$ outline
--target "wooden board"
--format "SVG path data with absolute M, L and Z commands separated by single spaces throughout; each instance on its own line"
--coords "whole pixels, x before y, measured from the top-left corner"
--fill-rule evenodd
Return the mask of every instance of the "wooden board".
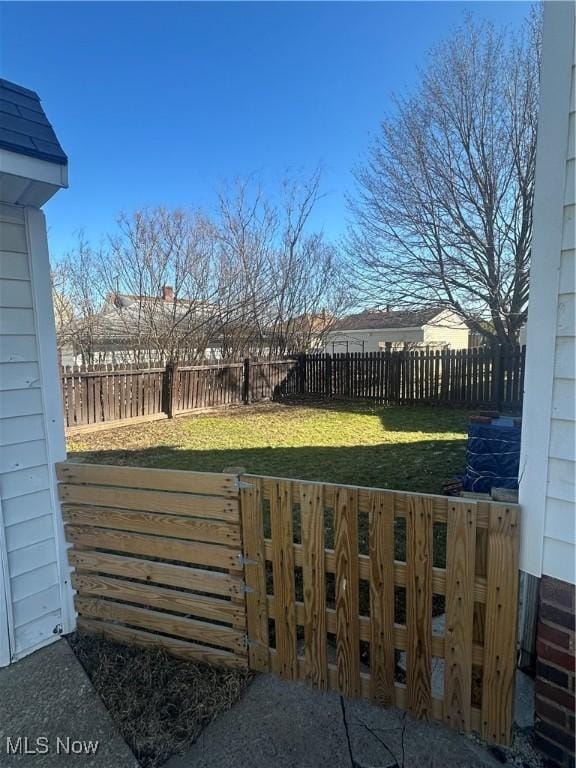
M 159 513 L 176 514 L 235 522 L 239 522 L 238 502 L 234 499 L 210 496 L 204 496 L 170 492 L 86 485 L 76 485 L 60 483 L 58 487 L 61 501 L 71 504 L 83 504 L 92 505 L 96 503 L 100 506 Z
M 487 547 L 487 590 L 485 636 L 485 655 L 482 700 L 482 737 L 488 741 L 505 744 L 510 744 L 512 726 L 517 623 L 519 538 L 518 534 L 519 512 L 517 507 L 491 505 Z
M 406 594 L 406 608 L 408 639 L 407 660 L 407 682 L 408 710 L 413 716 L 426 720 L 431 717 L 432 619 L 432 565 L 433 543 L 433 522 L 432 505 L 428 499 L 414 495 L 409 499 L 406 538 L 407 573 Z
M 168 611 L 204 619 L 238 625 L 245 618 L 243 609 L 229 600 L 187 592 L 99 575 L 76 573 L 72 575 L 72 587 L 83 597 L 102 597 Z
M 195 643 L 152 633 L 144 630 L 132 628 L 106 622 L 79 617 L 77 623 L 78 629 L 84 632 L 101 635 L 113 641 L 148 648 L 161 648 L 173 655 L 194 662 L 241 669 L 247 667 L 247 658 L 231 652 L 205 646 Z
M 67 550 L 70 565 L 80 572 L 94 573 L 95 572 L 135 579 L 139 579 L 143 581 L 204 592 L 211 594 L 237 597 L 241 595 L 242 580 L 229 574 L 151 560 L 146 560 L 108 553 L 71 549 Z
M 245 652 L 245 643 L 244 634 L 239 630 L 198 620 L 119 603 L 115 603 L 104 599 L 75 596 L 75 606 L 79 615 L 85 618 L 100 619 L 107 621 L 116 621 L 156 632 L 164 633 L 225 648 L 241 654 Z
M 68 461 L 56 464 L 57 477 L 60 482 L 74 484 L 86 484 L 166 491 L 230 497 L 237 498 L 238 488 L 236 475 L 221 473 L 210 473 L 174 470 L 78 463 Z
M 415 497 L 427 499 L 431 505 L 435 522 L 441 522 L 446 523 L 448 519 L 448 502 L 467 507 L 471 503 L 476 503 L 469 499 L 451 498 L 442 495 L 426 494 L 417 494 L 401 491 L 392 491 L 388 489 L 349 485 L 340 485 L 329 483 L 323 483 L 325 504 L 328 508 L 334 506 L 335 493 L 340 489 L 346 489 L 358 491 L 358 511 L 368 513 L 370 504 L 371 494 L 375 491 L 392 496 L 394 500 L 395 517 L 406 518 L 408 513 L 408 505 L 411 498 Z M 291 481 L 293 501 L 295 504 L 300 502 L 300 489 L 307 485 L 314 485 L 313 481 L 297 480 L 299 481 Z M 488 524 L 488 507 L 478 501 L 477 526 L 486 528 Z M 282 478 L 262 477 L 263 485 L 263 499 L 270 499 L 273 484 L 278 481 L 282 481 Z M 257 476 L 249 475 L 243 475 L 245 482 L 249 483 Z
M 394 686 L 395 656 L 394 649 L 394 514 L 393 500 L 389 495 L 373 492 L 369 514 L 370 599 L 370 617 L 371 635 L 370 639 L 371 697 L 374 702 L 386 706 L 391 706 L 395 701 Z
M 467 509 L 455 504 L 450 511 L 447 533 L 447 549 L 446 560 L 447 566 L 445 644 L 444 689 L 444 719 L 446 723 L 459 730 L 469 731 L 471 727 L 472 675 L 473 643 L 474 592 L 476 537 L 476 510 L 474 505 Z
M 338 673 L 338 690 L 343 694 L 353 698 L 360 696 L 359 635 L 359 584 L 358 561 L 358 492 L 346 489 L 339 489 L 336 494 L 334 509 L 334 535 L 336 570 L 335 592 L 336 596 L 336 662 Z
M 273 564 L 273 583 L 276 606 L 275 635 L 280 674 L 287 679 L 296 679 L 296 639 L 294 569 L 293 544 L 293 530 L 291 484 L 287 482 L 277 482 L 271 500 L 270 520 L 271 518 L 272 546 L 274 555 Z
M 62 507 L 64 521 L 68 523 L 144 533 L 168 536 L 180 539 L 226 545 L 236 547 L 240 547 L 240 530 L 238 525 L 219 521 L 211 521 L 180 516 L 101 507 L 64 505 Z
M 106 550 L 125 552 L 130 555 L 143 555 L 194 564 L 218 567 L 225 569 L 237 567 L 239 552 L 222 546 L 202 543 L 190 542 L 156 536 L 148 536 L 143 534 L 129 533 L 85 526 L 78 526 L 66 525 L 65 530 L 66 537 L 69 542 L 78 546 L 92 549 L 96 548 Z
M 266 599 L 266 580 L 263 523 L 260 481 L 255 481 L 252 488 L 242 488 L 241 493 L 241 506 L 243 531 L 244 569 L 244 577 L 247 589 L 246 596 L 246 614 L 248 631 L 250 640 L 248 649 L 251 669 L 262 672 L 269 672 L 268 639 L 268 619 Z
M 302 574 L 303 582 L 304 614 L 304 632 L 306 667 L 306 679 L 316 687 L 325 690 L 327 685 L 326 612 L 326 593 L 324 559 L 324 506 L 322 485 L 308 486 L 302 489 L 300 506 L 301 520 L 301 534 L 303 554 Z

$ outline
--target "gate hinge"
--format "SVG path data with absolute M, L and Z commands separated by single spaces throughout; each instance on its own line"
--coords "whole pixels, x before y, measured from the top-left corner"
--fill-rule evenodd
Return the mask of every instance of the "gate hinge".
M 240 552 L 237 556 L 237 557 L 239 564 L 243 566 L 248 565 L 253 565 L 257 564 L 257 561 L 253 559 L 247 558 L 241 553 Z
M 238 479 L 236 482 L 236 487 L 238 490 L 245 489 L 249 489 L 254 488 L 254 485 L 250 483 L 247 483 Z
M 240 587 L 240 592 L 246 594 L 253 593 L 257 591 L 253 588 L 243 583 Z

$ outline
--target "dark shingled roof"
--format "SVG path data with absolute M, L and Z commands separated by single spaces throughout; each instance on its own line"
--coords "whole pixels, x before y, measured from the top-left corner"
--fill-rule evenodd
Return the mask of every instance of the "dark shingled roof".
M 67 165 L 68 160 L 42 108 L 39 97 L 35 92 L 0 78 L 0 147 L 15 152 L 61 165 Z
M 438 308 L 425 309 L 412 311 L 366 311 L 345 317 L 335 325 L 335 329 L 341 331 L 349 330 L 384 329 L 389 329 L 413 327 L 420 327 L 432 321 L 442 310 Z

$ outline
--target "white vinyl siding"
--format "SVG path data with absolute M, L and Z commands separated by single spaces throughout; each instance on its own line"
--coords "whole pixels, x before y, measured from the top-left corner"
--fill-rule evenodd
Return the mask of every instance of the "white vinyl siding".
M 424 343 L 432 347 L 447 346 L 451 349 L 467 349 L 469 345 L 469 330 L 465 323 L 455 313 L 445 309 L 433 323 L 429 324 L 424 327 Z
M 447 310 L 440 313 L 432 323 L 418 327 L 406 328 L 393 328 L 332 331 L 327 336 L 324 351 L 328 353 L 357 352 L 374 352 L 381 351 L 387 343 L 391 343 L 394 349 L 402 348 L 405 343 L 414 348 L 422 349 L 428 346 L 438 348 L 446 345 L 451 349 L 468 349 L 469 337 L 469 330 L 460 318 L 451 312 Z
M 54 505 L 51 493 L 51 472 L 45 424 L 45 414 L 39 355 L 26 212 L 23 208 L 2 204 L 0 208 L 0 524 L 0 549 L 7 597 L 12 659 L 19 657 L 59 636 L 53 632 L 62 624 L 60 586 Z
M 575 308 L 576 290 L 574 277 L 575 273 L 574 230 L 576 223 L 574 215 L 575 190 L 576 186 L 574 140 L 571 136 L 568 141 L 564 194 L 563 229 L 557 309 L 552 412 L 550 435 L 548 480 L 544 534 L 543 573 L 572 583 L 576 582 L 575 565 L 575 527 L 576 505 L 575 481 L 576 471 L 575 450 L 576 434 L 575 430 L 576 376 L 574 365 L 574 352 L 576 345 L 576 329 Z M 571 92 L 576 88 L 576 52 L 573 47 L 573 58 Z M 575 113 L 573 103 L 567 123 L 573 128 L 575 124 Z
M 576 120 L 574 102 L 576 64 L 574 44 L 575 24 L 575 7 L 572 2 L 545 3 L 541 89 L 541 108 L 538 131 L 527 358 L 522 443 L 520 497 L 522 508 L 522 537 L 521 568 L 537 576 L 544 574 L 575 584 L 575 521 L 576 513 L 575 352 L 576 340 L 575 317 L 575 132 Z

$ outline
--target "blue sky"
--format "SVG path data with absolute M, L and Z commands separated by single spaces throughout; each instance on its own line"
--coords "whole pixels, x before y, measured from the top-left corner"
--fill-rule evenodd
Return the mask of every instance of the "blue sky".
M 213 205 L 215 190 L 224 180 L 255 172 L 271 184 L 289 170 L 309 172 L 322 163 L 324 197 L 313 222 L 333 238 L 344 232 L 346 215 L 345 194 L 352 187 L 351 169 L 362 156 L 390 104 L 390 93 L 412 87 L 428 50 L 471 10 L 501 25 L 518 26 L 530 11 L 526 2 L 435 2 L 329 3 L 140 3 L 0 3 L 0 67 L 3 77 L 36 90 L 70 160 L 70 189 L 59 193 L 46 206 L 52 255 L 56 258 L 74 243 L 74 233 L 83 228 L 94 242 L 113 229 L 116 213 L 145 205 Z

